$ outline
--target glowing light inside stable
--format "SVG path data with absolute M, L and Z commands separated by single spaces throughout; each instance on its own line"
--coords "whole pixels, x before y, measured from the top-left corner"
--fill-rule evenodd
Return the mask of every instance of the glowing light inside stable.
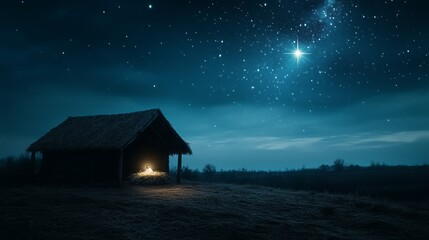
M 146 165 L 144 168 L 144 170 L 142 170 L 136 174 L 138 174 L 138 176 L 157 176 L 162 175 L 162 172 L 155 171 L 149 166 L 151 165 Z
M 148 165 L 146 165 L 145 170 L 145 172 L 150 173 L 154 172 L 150 166 Z
M 130 177 L 130 182 L 134 184 L 161 184 L 166 183 L 169 181 L 168 174 L 165 172 L 153 171 L 150 167 L 146 169 L 143 171 L 142 169 L 140 172 L 132 174 Z

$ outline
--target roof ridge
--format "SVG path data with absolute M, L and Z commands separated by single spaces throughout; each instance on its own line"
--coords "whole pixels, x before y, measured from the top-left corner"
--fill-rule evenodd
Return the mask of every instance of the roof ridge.
M 154 121 L 160 117 L 165 118 L 160 109 L 149 109 L 149 110 L 118 114 L 111 114 L 74 117 L 70 117 L 51 130 L 28 147 L 26 151 L 55 151 L 68 150 L 72 151 L 92 149 L 122 149 L 132 142 L 150 126 Z M 171 143 L 170 153 L 193 153 L 188 144 L 175 132 L 168 120 L 160 125 L 153 125 L 171 137 Z
M 140 113 L 142 113 L 154 111 L 154 112 L 156 111 L 161 112 L 159 108 L 152 108 L 154 109 L 150 109 L 141 111 L 137 111 L 125 113 L 106 114 L 101 114 L 89 115 L 73 116 L 69 116 L 66 118 L 81 118 L 94 117 L 111 116 L 129 115 Z

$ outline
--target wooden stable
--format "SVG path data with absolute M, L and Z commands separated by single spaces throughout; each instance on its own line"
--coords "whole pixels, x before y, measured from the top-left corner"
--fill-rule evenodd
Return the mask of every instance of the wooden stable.
M 28 149 L 34 159 L 36 151 L 42 153 L 41 175 L 45 178 L 54 181 L 104 182 L 109 181 L 116 181 L 120 183 L 128 178 L 130 174 L 143 170 L 146 166 L 150 166 L 154 171 L 169 172 L 169 156 L 178 155 L 178 169 L 176 181 L 180 182 L 182 163 L 182 154 L 192 154 L 189 144 L 184 141 L 172 127 L 158 108 L 145 111 L 124 114 L 70 117 L 31 145 Z

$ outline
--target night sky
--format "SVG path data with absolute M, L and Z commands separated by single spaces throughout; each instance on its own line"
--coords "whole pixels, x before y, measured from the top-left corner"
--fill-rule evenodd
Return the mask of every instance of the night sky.
M 343 158 L 347 164 L 368 165 L 372 162 L 391 164 L 428 164 L 429 146 L 429 2 L 414 0 L 385 0 L 381 1 L 351 0 L 202 1 L 193 0 L 111 1 L 11 1 L 0 3 L 0 157 L 23 153 L 27 146 L 69 116 L 119 113 L 160 108 L 182 137 L 191 144 L 195 155 L 184 158 L 184 164 L 197 169 L 210 162 L 220 169 L 236 169 L 240 168 L 269 170 L 317 167 L 321 164 L 330 164 L 337 158 Z

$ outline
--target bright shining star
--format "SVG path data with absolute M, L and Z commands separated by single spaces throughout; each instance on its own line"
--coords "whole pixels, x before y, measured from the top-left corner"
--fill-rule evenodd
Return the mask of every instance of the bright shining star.
M 297 59 L 301 57 L 303 53 L 302 53 L 300 49 L 296 49 L 294 52 L 295 59 L 296 57 Z
M 294 56 L 296 60 L 297 64 L 297 66 L 300 60 L 303 56 L 304 55 L 308 54 L 310 53 L 303 52 L 299 47 L 299 40 L 297 39 L 296 43 L 296 47 L 294 51 L 287 54 L 290 54 Z

